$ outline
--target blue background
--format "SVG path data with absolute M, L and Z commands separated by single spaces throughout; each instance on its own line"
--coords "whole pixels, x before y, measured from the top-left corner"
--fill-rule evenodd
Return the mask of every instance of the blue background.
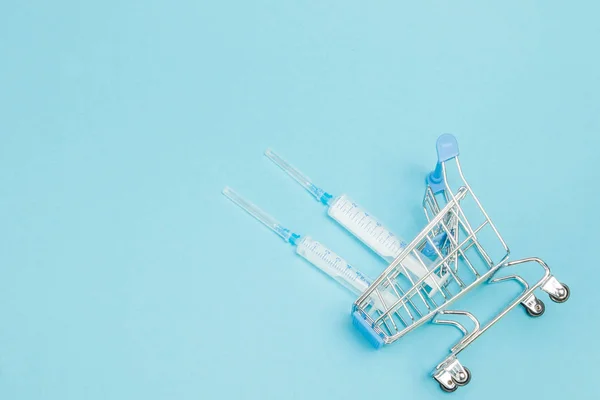
M 228 184 L 296 230 L 319 238 L 372 277 L 386 266 L 325 216 L 325 210 L 261 154 L 271 146 L 334 194 L 347 193 L 406 239 L 414 236 L 425 223 L 420 205 L 424 176 L 435 161 L 434 139 L 442 132 L 453 132 L 459 138 L 466 175 L 517 257 L 540 255 L 572 290 L 571 300 L 560 306 L 546 300 L 546 315 L 534 320 L 517 308 L 460 356 L 473 373 L 472 383 L 451 396 L 464 399 L 548 398 L 594 398 L 597 392 L 598 278 L 598 154 L 600 123 L 599 7 L 597 2 L 529 1 L 482 2 L 478 1 L 399 2 L 327 1 L 106 1 L 100 2 L 3 0 L 0 6 L 0 382 L 1 399 L 297 399 L 446 398 L 428 374 L 460 336 L 453 328 L 428 325 L 383 350 L 373 351 L 351 326 L 349 311 L 354 297 L 303 261 L 287 246 L 219 194 Z M 496 312 L 519 288 L 506 283 L 472 293 L 476 310 Z

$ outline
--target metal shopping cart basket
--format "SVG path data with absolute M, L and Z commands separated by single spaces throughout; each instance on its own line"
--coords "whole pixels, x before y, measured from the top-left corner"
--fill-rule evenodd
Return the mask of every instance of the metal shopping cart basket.
M 354 303 L 352 313 L 354 324 L 376 348 L 392 343 L 418 327 L 428 322 L 456 326 L 464 336 L 450 349 L 450 353 L 434 370 L 432 375 L 444 391 L 450 392 L 468 383 L 471 378 L 470 371 L 459 362 L 457 355 L 511 310 L 521 304 L 531 316 L 541 316 L 545 309 L 544 303 L 533 294 L 539 288 L 548 293 L 552 301 L 561 303 L 567 300 L 570 294 L 568 286 L 559 282 L 552 274 L 544 261 L 535 257 L 509 261 L 509 249 L 464 177 L 459 160 L 458 144 L 454 136 L 445 133 L 437 141 L 438 161 L 435 170 L 429 174 L 423 204 L 428 224 L 418 235 Z M 501 311 L 484 325 L 470 312 L 451 308 L 455 301 L 479 284 L 504 282 L 511 280 L 518 282 L 523 288 L 522 292 Z M 496 278 L 497 271 L 521 264 L 539 265 L 544 275 L 533 285 L 516 273 Z M 411 264 L 417 260 L 427 273 L 418 280 L 403 264 L 410 260 Z M 460 319 L 471 321 L 472 329 L 467 329 Z M 433 275 L 439 279 L 427 279 Z

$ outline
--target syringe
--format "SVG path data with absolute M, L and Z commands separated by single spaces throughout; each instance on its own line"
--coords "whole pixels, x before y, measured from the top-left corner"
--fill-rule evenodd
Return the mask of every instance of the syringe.
M 323 204 L 328 206 L 327 214 L 369 247 L 386 261 L 390 263 L 407 247 L 407 243 L 400 237 L 395 235 L 381 223 L 360 207 L 345 194 L 335 197 L 312 183 L 310 179 L 270 149 L 266 149 L 265 155 L 309 192 L 314 197 Z M 410 254 L 402 264 L 412 275 L 409 279 L 421 279 L 428 273 L 431 267 L 431 262 L 426 256 L 421 254 L 417 256 Z M 431 273 L 424 281 L 430 288 L 430 294 L 435 293 L 443 284 L 448 276 L 440 277 Z
M 296 253 L 337 281 L 355 294 L 359 296 L 368 288 L 372 281 L 349 264 L 340 256 L 309 236 L 302 236 L 282 226 L 279 222 L 256 206 L 243 198 L 229 187 L 225 187 L 222 193 L 237 205 L 273 231 L 285 241 L 296 247 Z M 388 307 L 392 305 L 399 298 L 390 290 L 380 294 Z M 375 307 L 379 310 L 385 309 L 378 298 L 374 299 Z

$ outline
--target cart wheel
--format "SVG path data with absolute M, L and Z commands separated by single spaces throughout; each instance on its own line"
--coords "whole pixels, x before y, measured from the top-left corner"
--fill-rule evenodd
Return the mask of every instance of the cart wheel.
M 536 312 L 529 309 L 530 308 L 525 307 L 526 312 L 532 317 L 539 317 L 543 315 L 545 311 L 545 305 L 541 300 L 537 299 L 537 304 L 539 307 L 539 311 Z
M 470 371 L 467 367 L 463 367 L 465 371 L 466 375 L 465 379 L 461 381 L 455 381 L 455 383 L 459 386 L 463 386 L 467 385 L 470 381 L 471 379 L 471 375 Z
M 564 286 L 565 291 L 565 295 L 562 297 L 556 297 L 552 295 L 549 295 L 550 299 L 555 302 L 557 303 L 561 303 L 565 302 L 569 299 L 570 295 L 570 290 L 568 286 L 566 284 L 562 283 L 563 288 Z
M 454 385 L 454 387 L 450 388 L 448 388 L 442 384 L 440 382 L 440 388 L 445 392 L 450 393 L 456 391 L 458 387 L 458 385 Z

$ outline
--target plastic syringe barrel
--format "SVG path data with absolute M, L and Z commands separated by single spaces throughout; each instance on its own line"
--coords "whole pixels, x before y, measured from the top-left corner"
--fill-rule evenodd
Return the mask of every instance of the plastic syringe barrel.
M 368 287 L 371 281 L 358 271 L 350 266 L 344 259 L 318 242 L 307 236 L 303 237 L 282 226 L 277 220 L 254 204 L 244 198 L 229 187 L 225 187 L 222 193 L 237 205 L 288 242 L 295 246 L 297 254 L 301 256 L 330 276 L 357 295 L 361 295 Z
M 296 250 L 297 254 L 301 256 L 325 273 L 334 279 L 357 295 L 361 295 L 368 287 L 372 282 L 342 258 L 334 252 L 330 250 L 317 241 L 308 236 L 304 236 L 296 242 L 297 247 Z
M 330 250 L 317 241 L 308 236 L 304 236 L 296 242 L 297 248 L 295 252 L 355 294 L 359 296 L 368 288 L 372 281 L 353 267 L 341 257 L 334 252 Z M 387 290 L 380 291 L 381 298 L 378 296 L 372 296 L 371 301 L 372 305 L 383 312 L 399 299 L 389 287 Z M 382 303 L 382 298 L 386 303 L 385 307 Z
M 328 206 L 328 214 L 388 262 L 392 262 L 406 246 L 406 242 L 394 235 L 381 224 L 359 207 L 344 194 L 335 198 L 330 194 L 313 184 L 308 177 L 277 154 L 272 149 L 266 149 L 265 155 L 309 192 L 314 197 L 322 203 Z M 414 256 L 410 255 L 403 264 L 407 269 L 417 277 L 421 278 L 428 273 L 429 261 L 425 256 L 421 258 L 425 266 Z M 424 281 L 431 289 L 431 293 L 435 292 L 440 286 L 436 281 L 437 277 L 431 276 Z
M 349 231 L 370 248 L 385 260 L 390 263 L 407 247 L 407 243 L 401 238 L 395 235 L 372 216 L 366 212 L 346 195 L 343 194 L 335 198 L 330 204 L 328 211 L 328 215 Z M 419 280 L 428 273 L 432 264 L 429 259 L 423 255 L 419 257 L 423 264 L 415 256 L 411 254 L 401 263 L 413 276 L 409 278 L 417 277 Z M 435 275 L 431 274 L 424 282 L 431 288 L 430 294 L 435 293 L 442 286 L 443 280 Z

